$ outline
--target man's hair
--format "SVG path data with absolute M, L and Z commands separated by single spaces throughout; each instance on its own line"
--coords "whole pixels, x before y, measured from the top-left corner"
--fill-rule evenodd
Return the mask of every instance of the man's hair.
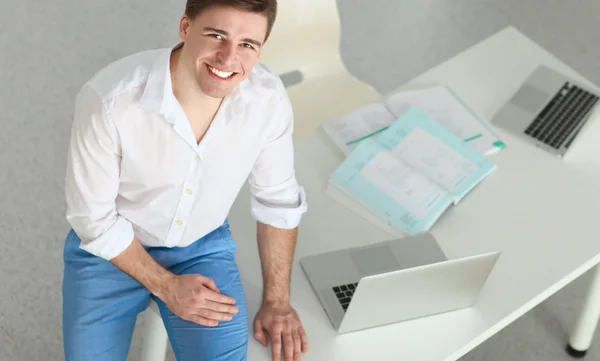
M 212 6 L 229 6 L 240 10 L 264 15 L 267 19 L 267 30 L 265 40 L 269 37 L 272 28 L 277 14 L 277 0 L 187 0 L 185 14 L 190 20 L 194 20 L 202 11 Z

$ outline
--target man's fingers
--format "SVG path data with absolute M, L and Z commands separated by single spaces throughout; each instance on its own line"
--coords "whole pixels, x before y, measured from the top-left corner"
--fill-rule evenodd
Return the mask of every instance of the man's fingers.
M 302 326 L 299 326 L 298 331 L 299 336 L 300 336 L 302 348 L 302 353 L 307 353 L 308 351 L 308 339 L 306 334 L 305 331 Z
M 229 321 L 232 319 L 232 315 L 228 313 L 225 313 L 217 312 L 205 309 L 202 309 L 197 312 L 198 315 L 202 317 L 210 320 L 223 321 Z
M 267 346 L 267 340 L 261 321 L 257 318 L 254 322 L 254 336 L 256 340 L 264 346 Z
M 273 361 L 280 361 L 281 359 L 282 339 L 281 328 L 276 325 L 278 324 L 275 324 L 271 329 L 269 332 L 269 336 L 271 340 L 272 348 L 272 353 Z
M 294 341 L 292 335 L 291 330 L 287 329 L 289 330 L 285 330 L 282 334 L 283 347 L 284 353 L 284 361 L 293 361 L 294 359 Z
M 220 303 L 208 300 L 207 301 L 206 299 L 204 308 L 214 311 L 223 313 L 236 314 L 240 311 L 239 310 L 237 306 L 230 305 L 228 304 Z
M 302 351 L 302 343 L 300 335 L 298 330 L 296 329 L 295 329 L 292 334 L 293 335 L 294 349 L 294 356 L 293 360 L 295 361 L 299 361 Z
M 197 275 L 198 278 L 203 285 L 211 290 L 215 292 L 220 293 L 220 291 L 216 285 L 215 281 L 212 279 L 208 277 L 201 275 Z
M 219 303 L 229 304 L 232 305 L 236 303 L 235 299 L 231 297 L 209 290 L 207 290 L 203 296 L 205 299 Z

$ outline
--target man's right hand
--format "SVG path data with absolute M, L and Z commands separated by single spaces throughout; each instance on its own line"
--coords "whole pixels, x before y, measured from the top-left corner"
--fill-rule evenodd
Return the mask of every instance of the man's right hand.
M 111 260 L 113 264 L 137 280 L 151 292 L 162 300 L 172 312 L 183 319 L 207 326 L 217 326 L 219 321 L 231 320 L 233 314 L 238 313 L 238 309 L 235 305 L 235 299 L 222 295 L 212 279 L 198 274 L 176 275 L 167 270 L 154 260 L 135 237 L 131 244 L 120 254 Z
M 219 321 L 227 321 L 231 320 L 233 315 L 238 313 L 239 309 L 235 305 L 235 300 L 231 297 L 221 294 L 214 281 L 207 277 L 197 274 L 188 274 L 184 275 L 176 275 L 173 282 L 169 286 L 162 299 L 170 310 L 178 316 L 183 319 L 203 325 L 208 326 L 217 326 Z

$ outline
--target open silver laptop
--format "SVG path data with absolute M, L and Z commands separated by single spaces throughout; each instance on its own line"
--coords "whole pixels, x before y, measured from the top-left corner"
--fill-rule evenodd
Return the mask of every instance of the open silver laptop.
M 387 241 L 368 246 L 351 248 L 304 257 L 299 261 L 312 287 L 319 299 L 335 330 L 340 333 L 344 333 L 441 313 L 469 307 L 474 304 L 479 294 L 499 256 L 499 252 L 492 252 L 448 261 L 433 236 L 429 233 L 420 235 Z
M 576 142 L 583 132 L 579 133 L 590 117 L 591 112 L 598 102 L 599 98 L 595 92 L 584 85 L 544 65 L 540 65 L 529 75 L 511 98 L 491 119 L 491 123 L 518 136 L 525 141 L 559 157 L 563 157 Z

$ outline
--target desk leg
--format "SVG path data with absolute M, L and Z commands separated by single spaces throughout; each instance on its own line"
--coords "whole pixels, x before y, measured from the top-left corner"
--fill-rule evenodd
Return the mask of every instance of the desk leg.
M 600 316 L 600 265 L 596 265 L 593 273 L 584 302 L 576 323 L 573 329 L 566 349 L 569 354 L 574 357 L 580 358 L 584 356 L 591 345 Z

